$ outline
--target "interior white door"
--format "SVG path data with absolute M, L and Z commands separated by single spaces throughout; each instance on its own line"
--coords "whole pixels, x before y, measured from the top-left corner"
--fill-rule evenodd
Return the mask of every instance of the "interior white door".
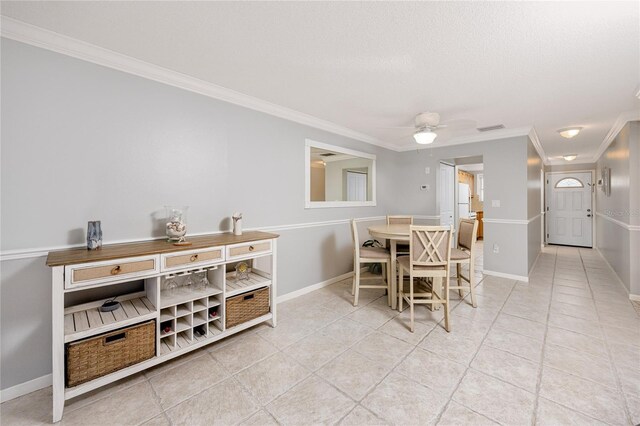
M 367 174 L 355 172 L 347 171 L 347 201 L 366 201 L 367 187 Z
M 440 189 L 439 193 L 440 209 L 440 224 L 444 226 L 454 225 L 455 197 L 454 199 L 455 183 L 455 173 L 454 166 L 443 163 L 440 163 Z
M 592 222 L 593 218 L 592 203 L 592 177 L 591 172 L 577 172 L 573 173 L 546 173 L 546 209 L 547 243 L 554 244 L 588 247 L 592 247 Z

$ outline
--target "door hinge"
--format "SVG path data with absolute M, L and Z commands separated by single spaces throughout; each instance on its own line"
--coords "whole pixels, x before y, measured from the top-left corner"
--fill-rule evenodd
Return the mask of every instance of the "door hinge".
M 549 180 L 547 178 L 546 183 L 549 184 Z
M 549 211 L 549 207 L 546 207 L 546 211 Z
M 549 234 L 547 234 L 547 238 L 549 238 Z

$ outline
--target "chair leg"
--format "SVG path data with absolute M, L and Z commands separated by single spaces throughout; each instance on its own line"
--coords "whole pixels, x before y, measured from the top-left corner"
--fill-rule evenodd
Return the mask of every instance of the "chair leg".
M 353 306 L 357 306 L 358 302 L 360 286 L 360 266 L 359 262 L 358 262 L 355 269 L 354 274 L 355 290 Z
M 450 325 L 449 304 L 449 286 L 448 284 L 450 277 L 448 273 L 445 278 L 447 280 L 444 284 L 445 297 L 444 310 L 445 324 L 445 328 L 447 332 L 450 332 Z
M 475 280 L 475 271 L 474 262 L 472 258 L 469 265 L 469 285 L 472 304 L 473 308 L 477 308 L 477 304 L 475 296 L 474 284 Z
M 387 287 L 388 307 L 392 305 L 392 299 L 393 297 L 391 293 L 391 270 L 390 265 L 385 264 L 386 276 L 385 274 L 386 279 Z
M 398 291 L 397 289 L 398 297 L 398 308 L 401 313 L 403 309 L 403 290 L 404 288 L 402 280 L 403 270 L 401 265 L 398 265 L 399 277 L 398 282 L 397 280 L 398 286 Z
M 354 259 L 354 273 L 352 279 L 352 288 L 351 295 L 354 296 L 355 296 L 356 282 L 356 277 L 355 272 L 357 267 L 357 263 Z
M 462 285 L 461 270 L 461 264 L 456 262 L 457 285 L 459 287 L 463 286 Z M 463 292 L 462 288 L 459 288 L 458 291 L 461 298 L 463 297 Z
M 413 334 L 414 330 L 414 287 L 413 276 L 410 270 L 410 284 L 409 282 L 410 290 L 410 304 L 409 302 L 410 308 L 410 330 Z

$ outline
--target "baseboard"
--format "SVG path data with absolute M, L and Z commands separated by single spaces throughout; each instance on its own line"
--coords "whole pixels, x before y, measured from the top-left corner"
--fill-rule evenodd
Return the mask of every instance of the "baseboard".
M 636 301 L 640 302 L 640 295 L 632 294 L 630 292 L 629 297 L 629 299 L 632 301 Z
M 353 276 L 353 271 L 346 273 L 328 280 L 317 283 L 303 288 L 277 297 L 277 303 L 281 303 L 301 296 L 311 292 L 333 284 Z
M 5 402 L 30 393 L 47 387 L 52 385 L 52 374 L 47 374 L 47 375 L 16 385 L 0 391 L 0 404 Z
M 614 275 L 616 277 L 617 281 L 619 284 L 629 296 L 630 301 L 631 300 L 636 300 L 631 298 L 634 296 L 640 298 L 640 296 L 631 294 L 629 289 L 627 289 L 623 282 L 615 270 L 605 257 L 601 252 L 597 246 L 594 246 L 593 249 L 598 253 L 610 270 Z
M 537 255 L 535 260 L 528 272 L 529 277 L 530 276 L 537 263 L 542 252 L 541 250 L 540 250 Z
M 510 274 L 483 269 L 483 274 L 493 276 L 510 279 L 512 279 L 523 282 L 528 282 L 529 280 L 528 276 L 522 276 L 518 275 Z

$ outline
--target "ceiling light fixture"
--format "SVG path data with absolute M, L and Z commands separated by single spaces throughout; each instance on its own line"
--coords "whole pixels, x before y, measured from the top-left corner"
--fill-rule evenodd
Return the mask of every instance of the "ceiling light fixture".
M 564 160 L 568 161 L 572 161 L 576 159 L 577 157 L 577 155 L 575 154 L 569 154 L 567 155 L 563 155 Z
M 424 129 L 426 130 L 421 130 L 415 133 L 414 134 L 413 136 L 415 140 L 418 144 L 422 144 L 424 145 L 433 143 L 437 136 L 437 134 L 429 130 Z
M 563 137 L 569 139 L 570 139 L 578 135 L 582 128 L 583 127 L 569 127 L 571 128 L 567 128 L 559 129 L 558 132 Z

